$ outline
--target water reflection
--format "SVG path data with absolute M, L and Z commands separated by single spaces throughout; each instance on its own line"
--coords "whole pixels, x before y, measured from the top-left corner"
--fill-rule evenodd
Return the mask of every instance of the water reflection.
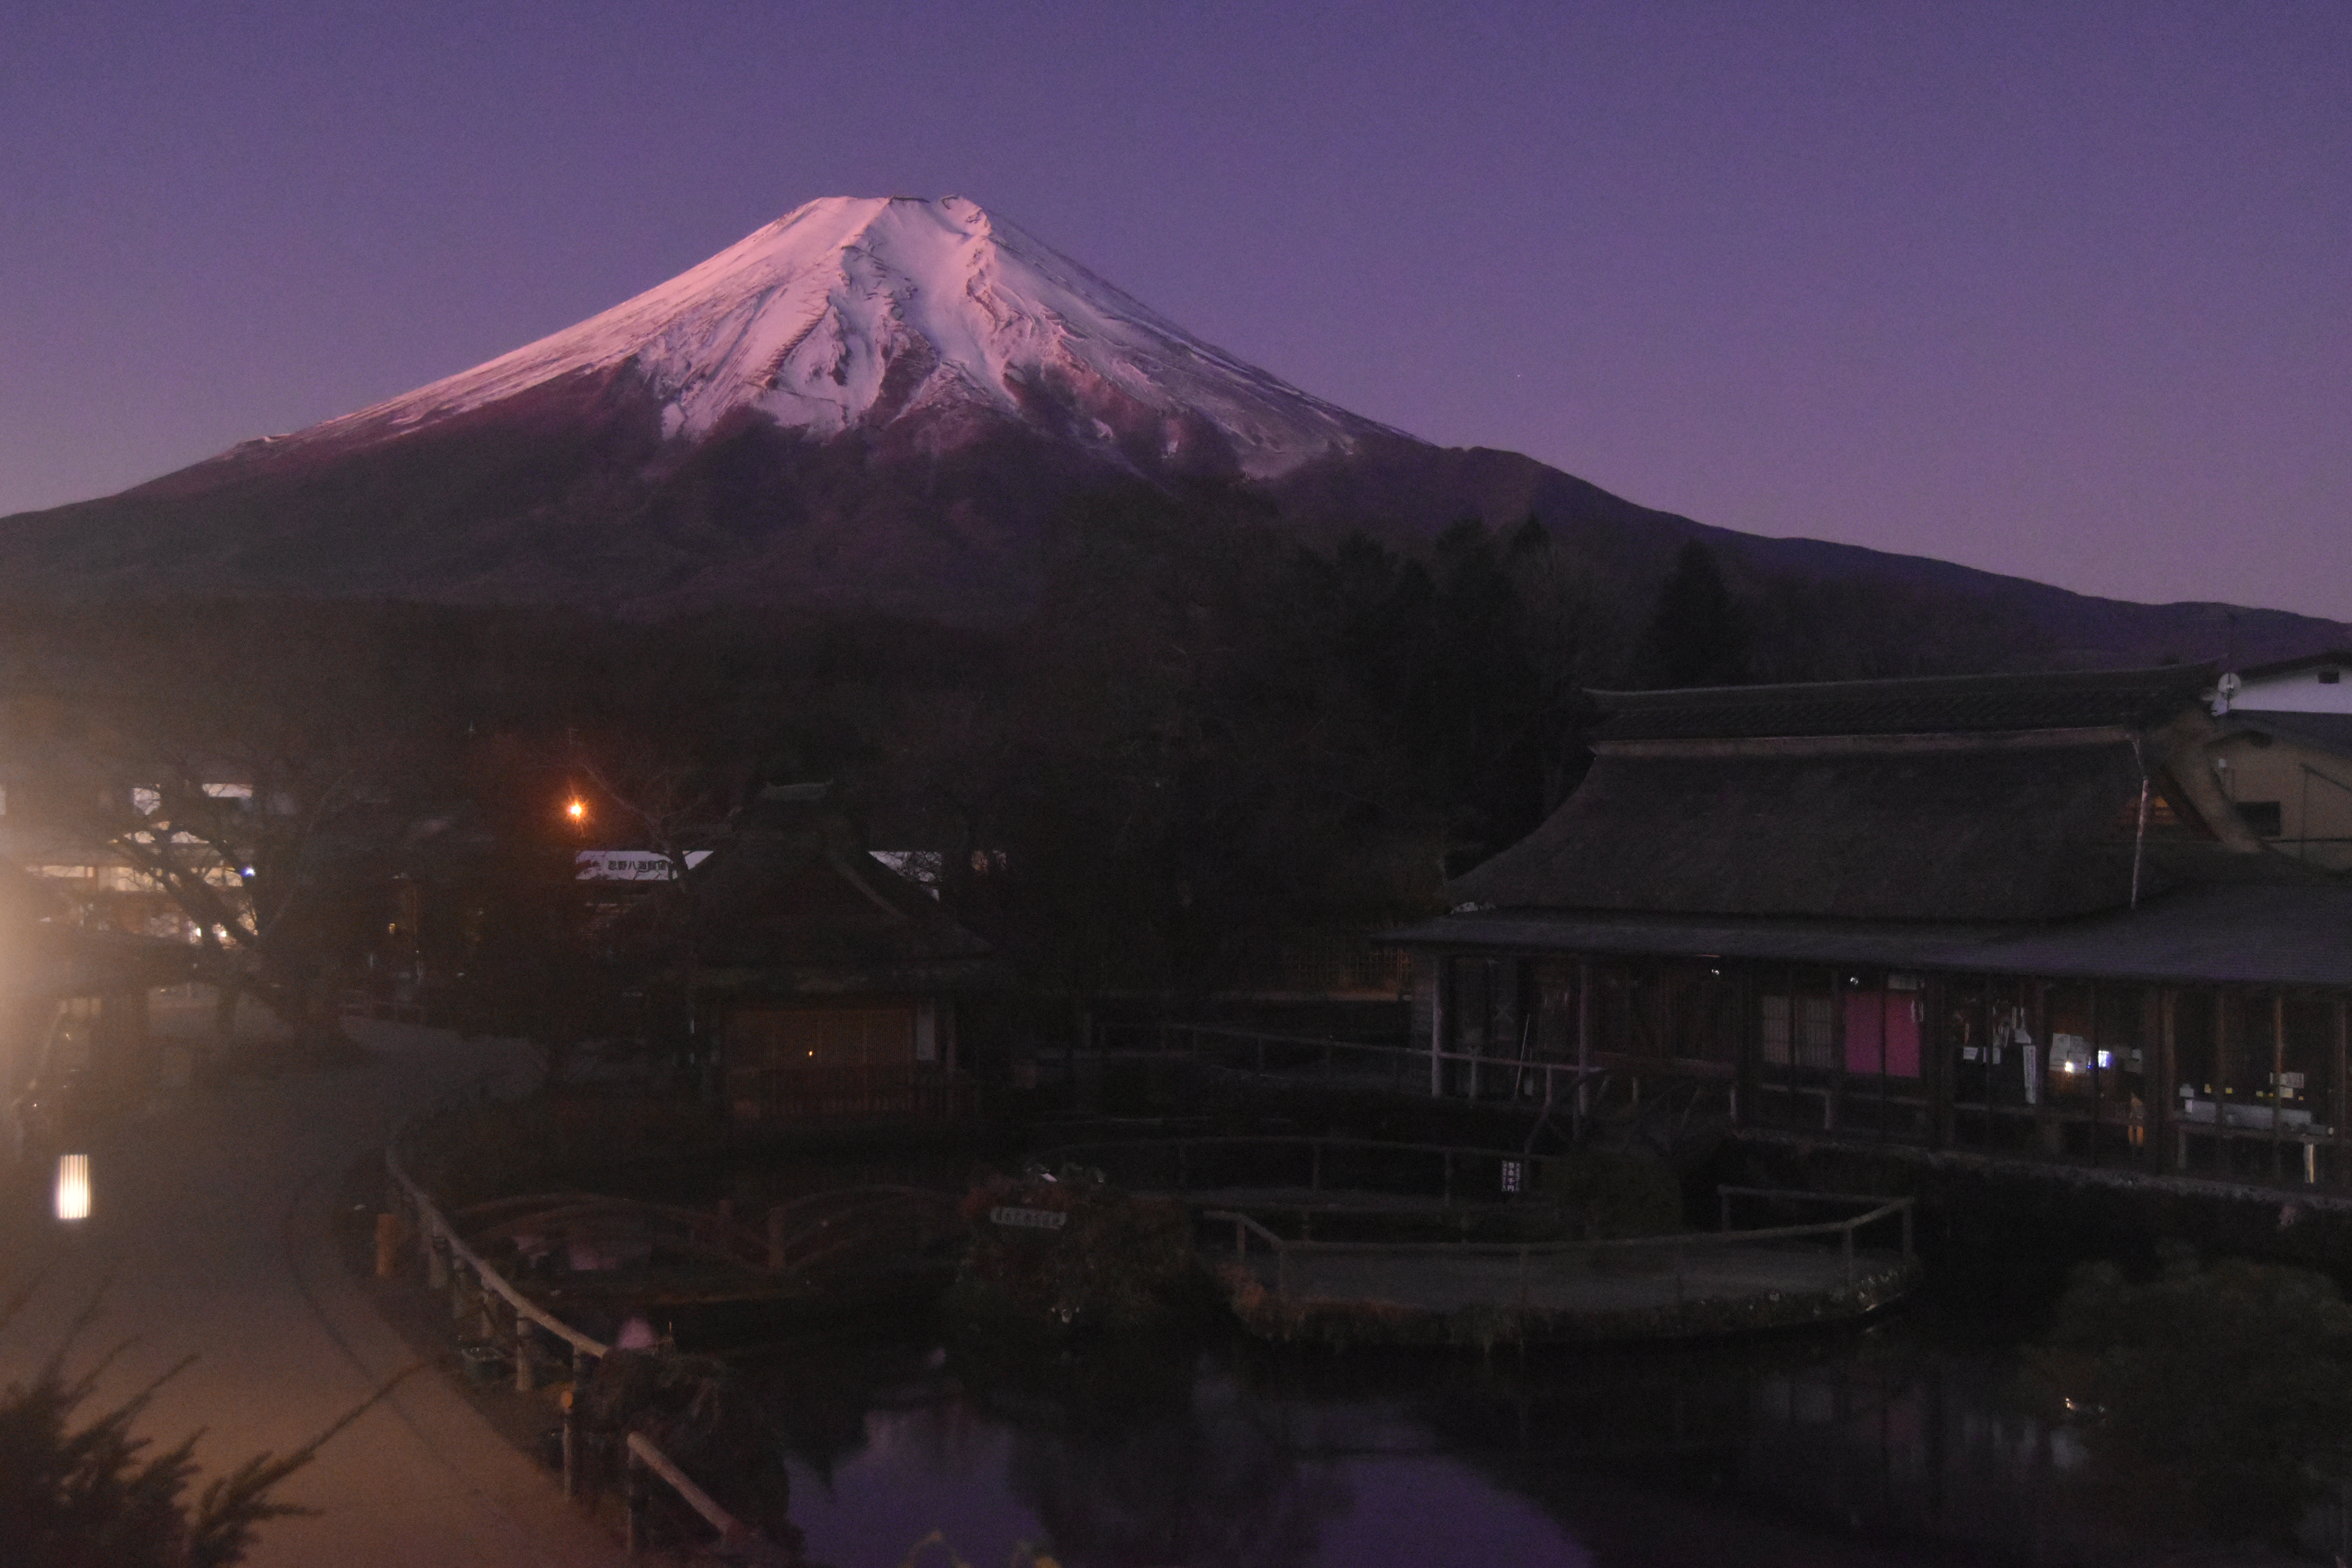
M 938 1528 L 976 1565 L 1005 1563 L 1021 1542 L 1050 1550 L 1073 1568 L 1307 1568 L 1378 1564 L 1876 1564 L 1928 1561 L 2074 1564 L 2147 1561 L 2150 1545 L 2080 1485 L 2085 1453 L 2078 1433 L 2035 1410 L 2010 1351 L 1970 1345 L 1914 1319 L 1858 1334 L 1688 1351 L 1517 1358 L 1275 1352 L 1240 1340 L 1135 1342 L 1031 1353 L 982 1343 L 844 1339 L 762 1361 L 751 1373 L 797 1463 L 793 1511 L 814 1558 L 846 1568 L 898 1563 L 911 1543 Z

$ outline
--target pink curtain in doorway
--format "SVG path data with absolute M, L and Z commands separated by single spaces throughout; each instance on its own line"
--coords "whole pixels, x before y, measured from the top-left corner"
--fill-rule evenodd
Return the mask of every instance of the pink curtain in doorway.
M 1845 1064 L 1847 1072 L 1875 1075 L 1883 1071 L 1893 1077 L 1916 1078 L 1920 1075 L 1920 1028 L 1915 993 L 1868 991 L 1847 993 L 1845 1021 Z

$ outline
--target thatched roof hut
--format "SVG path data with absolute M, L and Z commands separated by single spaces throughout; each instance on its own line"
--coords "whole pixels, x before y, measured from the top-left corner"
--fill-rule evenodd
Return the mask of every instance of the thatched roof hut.
M 2311 880 L 2313 875 L 2266 851 L 2216 786 L 2200 750 L 2214 728 L 2196 700 L 2212 673 L 2202 668 L 2043 676 L 2002 676 L 1591 695 L 1607 715 L 1594 735 L 1595 762 L 1581 787 L 1529 837 L 1454 880 L 1446 890 L 1456 907 L 1867 921 L 1998 922 L 2052 921 L 2127 906 L 2179 885 L 2246 879 Z

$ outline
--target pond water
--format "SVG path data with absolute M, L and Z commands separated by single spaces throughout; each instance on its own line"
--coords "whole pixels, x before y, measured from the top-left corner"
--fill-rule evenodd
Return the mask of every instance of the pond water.
M 1234 1337 L 1135 1341 L 1048 1352 L 909 1333 L 835 1336 L 744 1366 L 793 1456 L 793 1513 L 813 1559 L 842 1568 L 892 1568 L 934 1530 L 976 1568 L 1011 1562 L 1025 1542 L 1076 1568 L 1322 1568 L 1518 1564 L 1874 1564 L 1924 1563 L 2107 1563 L 2150 1560 L 2145 1509 L 2092 1486 L 2084 1435 L 2034 1412 L 2018 1383 L 2014 1352 L 1969 1342 L 1919 1312 L 1856 1331 L 1685 1350 L 1539 1355 L 1277 1351 Z

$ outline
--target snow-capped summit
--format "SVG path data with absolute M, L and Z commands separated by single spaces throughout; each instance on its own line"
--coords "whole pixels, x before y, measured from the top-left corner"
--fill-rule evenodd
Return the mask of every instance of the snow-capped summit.
M 473 368 L 341 418 L 238 447 L 112 497 L 0 521 L 0 578 L 20 594 L 348 596 L 430 602 L 590 605 L 654 615 L 729 604 L 849 606 L 974 622 L 1024 614 L 1044 591 L 1060 543 L 1150 493 L 1220 496 L 1267 516 L 1306 493 L 1337 530 L 1419 514 L 1420 468 L 1437 449 L 1311 396 L 1198 339 L 1023 231 L 963 200 L 826 198 L 803 206 L 684 273 L 594 317 Z M 1449 480 L 1433 504 L 1452 521 L 1476 500 Z
M 594 317 L 483 364 L 289 438 L 303 445 L 390 437 L 508 399 L 575 373 L 625 371 L 660 405 L 663 436 L 698 441 L 746 409 L 820 440 L 853 428 L 897 427 L 932 450 L 956 444 L 975 416 L 1002 415 L 1150 465 L 1204 466 L 1266 479 L 1394 432 L 1315 398 L 1194 337 L 1052 248 L 966 199 L 835 198 L 812 201 L 684 273 Z

